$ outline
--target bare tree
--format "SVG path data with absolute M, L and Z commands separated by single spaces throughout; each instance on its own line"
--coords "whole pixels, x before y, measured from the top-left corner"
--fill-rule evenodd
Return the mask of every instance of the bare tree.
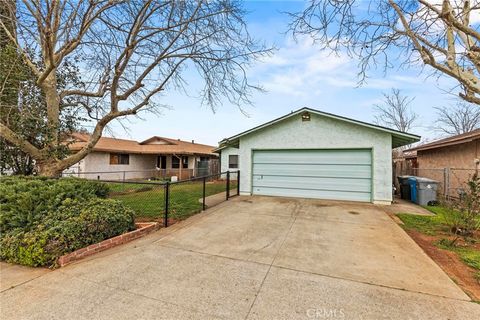
M 377 124 L 396 129 L 403 132 L 406 132 L 413 128 L 415 122 L 418 118 L 417 114 L 413 112 L 410 106 L 411 102 L 415 99 L 414 97 L 410 98 L 407 96 L 402 95 L 400 90 L 393 88 L 390 93 L 384 93 L 384 103 L 375 105 L 375 121 Z
M 437 118 L 434 125 L 434 129 L 443 133 L 450 135 L 456 135 L 470 132 L 476 129 L 480 128 L 480 109 L 476 106 L 469 103 L 459 102 L 453 107 L 436 107 L 437 113 Z
M 381 66 L 384 71 L 399 64 L 404 65 L 417 64 L 430 66 L 439 75 L 445 75 L 456 79 L 461 88 L 460 97 L 469 102 L 480 104 L 480 33 L 478 21 L 471 21 L 472 17 L 478 17 L 480 6 L 479 1 L 461 0 L 445 0 L 441 1 L 421 0 L 372 0 L 368 1 L 358 0 L 311 0 L 304 11 L 290 14 L 292 18 L 290 28 L 294 35 L 310 35 L 321 48 L 336 51 L 345 50 L 351 56 L 359 59 L 360 75 L 361 81 L 364 81 L 370 68 Z
M 261 55 L 268 54 L 269 50 L 254 40 L 247 31 L 244 19 L 244 12 L 240 4 L 234 1 L 118 0 L 50 0 L 40 1 L 28 0 L 16 1 L 16 28 L 13 32 L 8 28 L 14 7 L 10 1 L 1 0 L 3 6 L 8 6 L 11 13 L 0 15 L 0 26 L 21 55 L 24 62 L 34 75 L 36 84 L 44 96 L 48 129 L 43 136 L 44 146 L 39 148 L 26 141 L 5 123 L 0 122 L 0 136 L 32 156 L 38 163 L 40 175 L 55 176 L 87 155 L 98 141 L 104 129 L 112 120 L 134 115 L 144 110 L 158 110 L 162 105 L 158 98 L 167 90 L 174 89 L 192 90 L 185 79 L 185 72 L 195 71 L 204 84 L 200 92 L 201 101 L 214 109 L 224 98 L 237 105 L 248 103 L 251 91 L 259 88 L 250 84 L 246 76 L 246 68 Z M 65 137 L 61 133 L 63 108 L 76 108 L 78 117 L 84 116 L 92 122 L 94 128 L 89 140 L 81 150 L 64 158 L 58 157 L 54 151 L 65 144 Z M 57 69 L 67 62 L 75 64 L 82 73 L 81 85 L 64 84 L 60 87 Z

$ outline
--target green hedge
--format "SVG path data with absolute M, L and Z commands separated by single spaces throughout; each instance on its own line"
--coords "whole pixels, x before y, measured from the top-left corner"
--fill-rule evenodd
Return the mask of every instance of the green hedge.
M 134 230 L 134 212 L 117 200 L 103 199 L 108 192 L 108 188 L 104 184 L 78 179 L 61 179 L 57 180 L 36 178 L 10 178 L 0 178 L 0 260 L 31 266 L 54 266 L 59 256 L 129 231 Z
M 32 177 L 13 177 L 2 177 L 0 180 L 0 233 L 8 232 L 15 228 L 30 229 L 43 220 L 47 214 L 54 211 L 61 206 L 64 201 L 74 199 L 82 201 L 94 198 L 105 198 L 108 194 L 109 190 L 108 185 L 94 181 L 83 180 L 77 178 L 51 179 Z

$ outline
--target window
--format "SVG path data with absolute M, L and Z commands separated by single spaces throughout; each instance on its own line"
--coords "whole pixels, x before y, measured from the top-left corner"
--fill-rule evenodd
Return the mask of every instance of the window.
M 113 165 L 128 165 L 129 163 L 129 154 L 110 154 L 110 164 Z
M 186 169 L 187 167 L 188 169 L 188 156 L 182 156 L 182 168 Z
M 162 170 L 166 169 L 167 157 L 165 156 L 158 156 L 157 159 L 157 168 L 164 169 Z
M 229 155 L 229 169 L 237 169 L 238 167 L 238 155 Z
M 178 157 L 174 156 L 172 156 L 172 166 L 171 164 L 172 169 L 178 169 L 180 166 L 180 159 Z

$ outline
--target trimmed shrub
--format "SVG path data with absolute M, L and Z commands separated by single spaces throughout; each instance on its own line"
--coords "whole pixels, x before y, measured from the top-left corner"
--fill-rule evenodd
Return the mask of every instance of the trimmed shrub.
M 35 226 L 42 221 L 46 215 L 56 210 L 63 205 L 66 200 L 72 200 L 85 201 L 95 198 L 105 198 L 108 194 L 109 190 L 108 185 L 94 181 L 83 180 L 78 178 L 48 179 L 40 177 L 2 177 L 0 180 L 0 233 L 9 232 L 16 228 L 21 228 L 24 232 Z
M 75 178 L 53 179 L 38 177 L 20 177 L 4 177 L 0 179 L 0 259 L 30 266 L 54 266 L 58 257 L 73 251 L 135 229 L 134 220 L 134 212 L 117 200 L 105 199 L 109 191 L 108 185 L 98 182 Z
M 134 212 L 117 200 L 96 198 L 85 201 L 65 199 L 58 208 L 44 217 L 43 221 L 26 231 L 19 228 L 14 229 L 2 235 L 0 245 L 0 258 L 6 261 L 31 266 L 55 266 L 57 258 L 70 252 L 135 229 L 134 218 Z

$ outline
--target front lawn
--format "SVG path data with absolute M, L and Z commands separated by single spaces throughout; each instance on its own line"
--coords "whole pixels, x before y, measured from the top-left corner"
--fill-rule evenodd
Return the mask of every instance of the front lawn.
M 112 193 L 111 197 L 120 201 L 135 211 L 136 218 L 141 220 L 148 219 L 160 219 L 164 217 L 165 199 L 165 189 L 163 185 L 127 184 L 131 191 L 124 194 Z M 169 217 L 176 219 L 183 219 L 202 210 L 202 205 L 201 200 L 203 191 L 203 185 L 201 181 L 193 182 L 174 184 L 170 185 Z M 225 181 L 216 181 L 206 183 L 206 196 L 224 192 L 226 188 Z

